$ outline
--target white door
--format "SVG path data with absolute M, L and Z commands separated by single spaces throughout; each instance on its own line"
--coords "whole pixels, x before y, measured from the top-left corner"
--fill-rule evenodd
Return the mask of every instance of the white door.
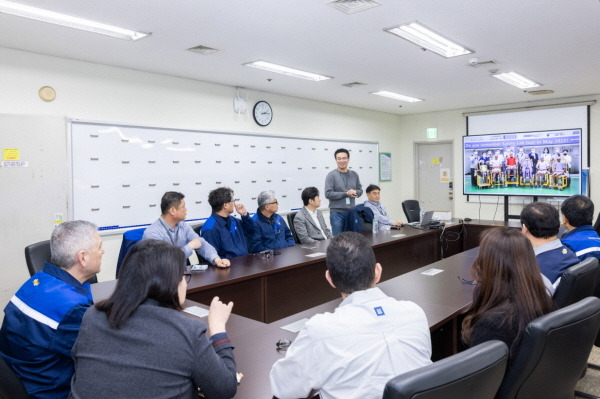
M 416 172 L 417 190 L 416 194 L 422 208 L 426 211 L 448 211 L 453 212 L 453 178 L 454 172 L 452 168 L 453 164 L 453 148 L 452 142 L 437 142 L 435 143 L 416 143 L 416 149 L 417 167 Z

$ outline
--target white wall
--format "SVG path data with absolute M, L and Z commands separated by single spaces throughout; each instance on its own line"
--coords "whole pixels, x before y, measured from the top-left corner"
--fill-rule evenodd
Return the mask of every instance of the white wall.
M 250 113 L 239 116 L 232 110 L 235 88 L 226 86 L 128 70 L 0 48 L 0 87 L 4 88 L 0 100 L 0 114 L 52 116 L 153 126 L 244 132 L 301 137 L 311 137 L 379 141 L 381 151 L 397 154 L 399 146 L 399 116 L 272 94 L 246 90 L 242 90 L 243 95 L 248 94 L 248 105 L 250 109 L 257 100 L 268 100 L 274 110 L 274 120 L 267 128 L 260 128 L 254 122 Z M 0 239 L 0 250 L 3 260 L 0 264 L 0 308 L 4 306 L 22 282 L 28 278 L 23 253 L 24 246 L 36 241 L 49 238 L 48 225 L 3 225 L 0 220 L 0 228 L 19 236 L 20 245 Z M 393 183 L 382 183 L 383 199 L 391 213 L 400 217 L 402 213 L 399 198 L 405 197 L 399 162 L 394 162 L 392 171 Z M 113 279 L 121 240 L 121 235 L 103 236 L 105 251 L 100 281 Z M 43 205 L 39 198 L 23 195 L 18 200 L 21 212 Z M 38 98 L 38 89 L 44 85 L 52 86 L 57 94 L 55 102 L 47 103 Z M 54 138 L 58 147 L 66 148 L 66 134 Z M 15 145 L 1 136 L 1 148 L 10 148 Z M 54 173 L 66 174 L 66 158 L 63 167 Z M 2 215 L 13 210 L 1 209 Z M 3 186 L 3 194 L 10 189 Z M 49 215 L 56 211 L 48 208 Z M 335 159 L 331 153 L 332 167 Z M 47 192 L 54 187 L 44 187 Z

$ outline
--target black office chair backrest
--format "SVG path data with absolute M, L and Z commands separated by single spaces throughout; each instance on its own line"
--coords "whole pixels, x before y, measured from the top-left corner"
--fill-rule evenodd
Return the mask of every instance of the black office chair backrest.
M 400 375 L 390 380 L 386 385 L 383 395 L 383 399 L 448 399 L 464 398 L 493 399 L 502 381 L 506 369 L 509 350 L 504 342 L 493 340 L 481 344 L 432 364 Z
M 25 247 L 25 256 L 26 262 L 30 276 L 32 276 L 37 272 L 42 270 L 45 262 L 51 260 L 50 240 L 45 240 Z
M 408 223 L 417 222 L 420 220 L 420 206 L 418 200 L 406 200 L 402 202 L 402 207 L 406 217 Z
M 600 235 L 600 214 L 599 214 L 594 225 L 593 226 L 594 230 Z
M 530 322 L 526 329 L 519 349 L 512 362 L 498 391 L 496 399 L 520 399 L 543 398 L 548 399 L 573 398 L 576 385 L 586 367 L 591 348 L 600 327 L 600 298 L 588 297 L 578 302 L 545 315 Z
M 588 258 L 583 261 L 566 269 L 562 276 L 553 298 L 558 308 L 562 308 L 594 294 L 596 290 L 597 281 L 599 270 L 598 258 Z
M 0 399 L 27 399 L 28 395 L 23 386 L 23 385 L 18 377 L 4 359 L 0 355 Z
M 50 240 L 45 240 L 25 247 L 25 257 L 28 270 L 31 276 L 40 271 L 43 270 L 44 264 L 45 262 L 49 262 L 51 259 Z M 97 283 L 97 278 L 95 275 L 86 282 L 93 283 Z
M 293 222 L 295 217 L 296 217 L 297 211 L 294 211 L 287 214 L 287 221 L 290 229 L 292 233 L 294 239 L 297 244 L 301 244 L 296 232 L 295 227 Z

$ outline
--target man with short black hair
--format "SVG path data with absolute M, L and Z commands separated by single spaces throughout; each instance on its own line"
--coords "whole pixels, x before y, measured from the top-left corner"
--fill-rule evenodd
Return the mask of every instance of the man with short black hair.
M 397 227 L 401 227 L 403 224 L 399 221 L 394 222 L 389 216 L 385 208 L 380 201 L 380 187 L 374 184 L 370 184 L 366 190 L 368 200 L 363 204 L 369 208 L 373 211 L 374 219 L 378 221 L 379 225 L 387 225 Z
M 575 195 L 566 199 L 561 206 L 562 221 L 567 231 L 561 238 L 562 243 L 571 249 L 581 261 L 591 256 L 600 259 L 600 238 L 594 229 L 592 224 L 594 213 L 594 204 L 589 198 L 583 195 Z
M 346 217 L 349 209 L 355 206 L 355 199 L 362 195 L 362 186 L 358 174 L 348 168 L 350 156 L 347 149 L 341 148 L 336 150 L 334 156 L 337 165 L 337 169 L 333 170 L 327 174 L 325 184 L 325 197 L 329 199 L 330 219 L 331 228 L 334 236 L 342 232 L 344 228 Z
M 248 237 L 249 248 L 250 252 L 255 253 L 267 250 L 273 250 L 293 246 L 296 244 L 292 234 L 284 219 L 277 213 L 278 207 L 278 201 L 273 191 L 262 191 L 257 197 L 258 207 L 257 212 L 252 217 L 254 224 L 253 234 Z
M 571 250 L 561 243 L 557 236 L 560 228 L 559 214 L 556 208 L 549 204 L 544 202 L 532 202 L 524 207 L 520 215 L 523 233 L 529 240 L 532 244 L 538 265 L 542 274 L 545 278 L 544 282 L 551 296 L 559 284 L 563 272 L 569 267 L 579 263 L 579 259 Z
M 246 239 L 246 235 L 252 235 L 254 227 L 253 222 L 244 205 L 240 203 L 235 203 L 233 190 L 228 187 L 221 187 L 211 191 L 208 197 L 208 201 L 212 208 L 212 214 L 203 225 L 201 229 L 202 237 L 206 239 L 217 251 L 221 258 L 230 258 L 249 254 Z M 236 211 L 241 215 L 241 220 L 231 215 Z
M 229 267 L 231 262 L 227 259 L 222 259 L 218 254 L 215 248 L 204 239 L 199 236 L 185 221 L 187 214 L 187 210 L 183 194 L 178 192 L 166 192 L 161 199 L 161 209 L 162 215 L 144 231 L 143 239 L 155 239 L 167 242 L 181 248 L 187 258 L 189 258 L 195 250 L 201 260 L 203 259 L 218 267 Z
M 299 210 L 294 218 L 293 224 L 300 243 L 305 244 L 321 240 L 332 238 L 332 234 L 325 221 L 321 211 L 319 209 L 321 202 L 319 195 L 319 190 L 315 187 L 307 187 L 302 191 L 301 196 L 304 206 L 303 208 Z
M 70 384 L 74 369 L 71 350 L 77 338 L 84 313 L 93 303 L 90 285 L 86 281 L 99 272 L 104 251 L 96 226 L 90 222 L 78 220 L 65 222 L 59 225 L 53 230 L 50 240 L 51 260 L 45 263 L 43 270 L 33 275 L 14 295 L 4 310 L 5 314 L 0 334 L 0 354 L 12 368 L 23 384 L 30 398 L 67 398 L 70 392 Z
M 395 376 L 431 363 L 431 342 L 427 319 L 422 309 L 414 303 L 407 301 L 398 301 L 386 295 L 375 286 L 381 277 L 382 267 L 376 261 L 370 242 L 359 233 L 345 232 L 333 238 L 327 250 L 327 270 L 325 276 L 330 285 L 340 291 L 343 300 L 334 312 L 315 315 L 307 321 L 295 340 L 287 350 L 285 358 L 279 360 L 273 365 L 270 375 L 272 394 L 280 399 L 286 399 L 306 397 L 313 391 L 318 390 L 321 399 L 380 398 L 387 381 Z

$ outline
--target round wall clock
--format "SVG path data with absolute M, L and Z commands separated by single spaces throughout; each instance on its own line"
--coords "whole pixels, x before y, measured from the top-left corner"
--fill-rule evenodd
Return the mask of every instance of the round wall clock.
M 256 123 L 261 126 L 265 126 L 269 125 L 273 118 L 273 114 L 271 106 L 265 101 L 258 101 L 255 105 L 253 111 L 253 116 Z

